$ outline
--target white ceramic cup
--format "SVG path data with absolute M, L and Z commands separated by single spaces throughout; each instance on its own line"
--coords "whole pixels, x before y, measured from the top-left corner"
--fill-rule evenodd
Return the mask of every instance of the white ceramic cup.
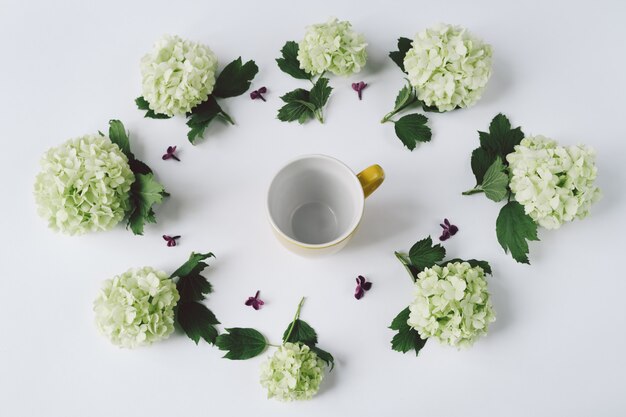
M 269 188 L 267 200 L 267 209 L 270 223 L 280 242 L 291 251 L 304 256 L 315 256 L 335 253 L 345 246 L 356 230 L 362 218 L 365 198 L 375 190 L 384 180 L 384 172 L 379 165 L 372 165 L 356 175 L 348 166 L 336 159 L 325 155 L 306 155 L 297 158 L 285 165 L 274 177 Z

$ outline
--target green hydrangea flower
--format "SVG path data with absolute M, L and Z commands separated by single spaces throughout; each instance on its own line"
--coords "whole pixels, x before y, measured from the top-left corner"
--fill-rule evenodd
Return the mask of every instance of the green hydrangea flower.
M 100 332 L 109 338 L 111 342 L 122 347 L 131 348 L 142 345 L 147 345 L 166 338 L 174 331 L 174 309 L 180 297 L 175 285 L 166 273 L 154 269 L 150 267 L 146 267 L 138 269 L 131 269 L 122 274 L 111 279 L 105 280 L 99 294 L 94 302 L 94 308 L 96 323 Z
M 510 187 L 517 201 L 524 206 L 526 213 L 538 224 L 548 229 L 558 229 L 564 222 L 586 217 L 592 204 L 600 198 L 601 192 L 594 184 L 597 174 L 594 149 L 584 146 L 560 147 L 554 140 L 541 136 L 530 136 L 523 139 L 514 152 L 507 155 L 511 174 Z
M 281 401 L 307 400 L 317 393 L 324 375 L 325 364 L 308 346 L 300 343 L 285 343 L 262 365 L 260 382 L 263 387 L 267 389 L 268 398 L 275 398 Z
M 129 198 L 130 188 L 135 179 L 134 175 L 129 166 L 128 160 L 118 146 L 105 136 L 87 135 L 67 142 L 46 152 L 41 161 L 41 170 L 35 181 L 34 192 L 39 215 L 47 220 L 50 228 L 71 235 L 83 234 L 89 232 L 111 229 L 122 220 L 130 207 Z
M 459 107 L 463 108 L 473 105 L 481 96 L 491 74 L 492 58 L 492 51 L 491 46 L 472 36 L 465 28 L 444 24 L 438 24 L 417 34 L 412 43 L 412 47 L 407 53 L 404 60 L 404 66 L 410 82 L 416 90 L 418 98 L 428 106 L 435 107 L 440 111 L 449 111 Z
M 470 346 L 479 337 L 486 334 L 489 323 L 495 321 L 495 313 L 491 304 L 484 272 L 481 267 L 472 267 L 468 262 L 454 262 L 443 267 L 436 265 L 419 273 L 415 285 L 415 299 L 410 306 L 410 315 L 407 323 L 416 330 L 424 338 L 434 338 L 445 344 L 461 347 Z
M 216 55 L 207 46 L 186 40 L 179 37 L 166 35 L 156 42 L 151 52 L 144 56 L 141 61 L 142 87 L 143 98 L 149 103 L 150 109 L 157 113 L 164 114 L 169 116 L 186 114 L 199 104 L 205 101 L 214 89 L 216 79 L 215 75 L 218 63 Z
M 328 71 L 336 75 L 347 76 L 358 72 L 365 66 L 367 58 L 366 43 L 363 35 L 356 33 L 348 21 L 339 21 L 335 17 L 326 23 L 308 26 L 304 38 L 299 44 L 298 59 L 301 68 L 311 74 L 319 74 Z

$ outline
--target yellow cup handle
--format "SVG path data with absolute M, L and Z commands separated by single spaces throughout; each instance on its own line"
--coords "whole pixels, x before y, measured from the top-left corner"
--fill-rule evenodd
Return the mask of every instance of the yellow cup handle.
M 370 195 L 381 185 L 385 178 L 385 173 L 381 166 L 376 164 L 370 166 L 359 173 L 357 176 L 362 186 L 364 194 L 366 198 Z

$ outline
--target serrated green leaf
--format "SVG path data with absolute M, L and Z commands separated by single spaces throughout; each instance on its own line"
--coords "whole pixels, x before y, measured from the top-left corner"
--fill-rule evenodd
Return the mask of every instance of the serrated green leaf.
M 293 324 L 293 328 L 290 334 L 289 333 L 292 323 L 289 324 L 283 335 L 283 343 L 289 342 L 293 343 L 297 343 L 299 342 L 310 346 L 314 346 L 317 342 L 317 335 L 314 329 L 303 320 L 297 319 Z M 287 339 L 288 334 L 289 334 L 289 338 Z
M 202 271 L 209 266 L 204 260 L 210 257 L 215 257 L 211 252 L 205 254 L 192 252 L 189 259 L 170 276 L 170 278 L 179 277 L 178 281 L 176 285 L 182 302 L 191 301 L 199 301 L 204 299 L 206 294 L 212 292 L 212 286 L 205 277 L 201 275 Z
M 330 367 L 329 372 L 333 370 L 334 368 L 334 357 L 328 352 L 316 346 L 310 347 L 310 349 L 317 354 L 319 358 L 323 360 L 326 364 L 326 365 Z
M 523 206 L 515 201 L 509 201 L 501 210 L 496 221 L 496 232 L 498 241 L 506 253 L 510 252 L 512 256 L 517 262 L 529 264 L 528 255 L 529 250 L 527 241 L 538 241 L 537 230 L 537 226 L 531 217 L 525 214 Z
M 409 256 L 412 266 L 420 270 L 431 267 L 441 261 L 445 257 L 446 251 L 440 244 L 434 245 L 430 236 L 415 243 L 411 248 L 409 252 Z
M 188 120 L 186 124 L 190 129 L 187 136 L 189 141 L 194 144 L 197 139 L 202 138 L 205 130 L 211 122 L 218 117 L 231 124 L 235 124 L 231 118 L 219 105 L 213 95 L 210 95 L 206 101 L 193 108 L 191 112 L 187 114 Z
M 109 120 L 109 139 L 120 148 L 120 149 L 130 160 L 135 158 L 131 152 L 129 138 L 122 122 L 118 120 Z
M 257 356 L 263 352 L 267 346 L 267 342 L 264 336 L 256 330 L 251 328 L 225 328 L 226 332 L 218 336 L 216 340 L 216 346 L 223 351 L 227 351 L 223 358 L 234 360 L 246 360 Z
M 504 164 L 506 164 L 506 156 L 510 153 L 514 151 L 514 147 L 520 143 L 524 136 L 520 127 L 513 129 L 507 117 L 500 113 L 494 117 L 489 126 L 489 133 L 479 131 L 479 135 L 481 147 L 489 153 L 495 156 L 500 156 Z
M 215 258 L 214 253 L 198 253 L 192 252 L 188 260 L 182 265 L 173 273 L 172 272 L 171 277 L 180 277 L 188 275 L 193 271 L 199 266 L 203 266 L 202 270 L 203 269 L 210 266 L 203 261 L 209 258 Z
M 496 157 L 495 154 L 493 154 L 481 147 L 479 147 L 472 152 L 471 163 L 472 170 L 475 176 L 477 186 L 482 184 L 485 173 L 493 163 Z
M 135 235 L 139 235 L 143 234 L 144 227 L 146 223 L 157 223 L 153 209 L 153 205 L 162 203 L 164 197 L 169 196 L 162 185 L 155 180 L 153 172 L 148 174 L 135 174 L 135 182 L 131 185 L 130 196 L 131 209 L 128 219 L 128 225 Z
M 275 60 L 282 71 L 297 79 L 311 80 L 312 76 L 304 70 L 300 68 L 300 64 L 297 58 L 299 47 L 298 43 L 291 41 L 287 41 L 281 50 L 282 57 Z
M 393 51 L 389 53 L 389 57 L 399 66 L 402 71 L 406 73 L 404 66 L 404 59 L 407 53 L 412 46 L 412 40 L 404 37 L 399 38 L 397 43 L 398 51 Z
M 440 266 L 444 266 L 448 264 L 448 263 L 465 262 L 469 263 L 471 267 L 476 267 L 478 266 L 482 268 L 486 275 L 487 274 L 492 274 L 492 270 L 488 262 L 487 261 L 472 259 L 466 260 L 458 258 L 455 258 L 441 263 Z
M 136 106 L 137 104 L 138 109 L 146 111 L 144 118 L 161 119 L 168 119 L 172 117 L 165 114 L 156 113 L 151 109 L 147 101 L 142 95 L 135 100 Z
M 409 326 L 407 322 L 410 314 L 410 310 L 408 306 L 396 316 L 392 322 L 390 329 L 397 331 L 391 342 L 393 350 L 404 353 L 414 349 L 417 357 L 420 351 L 424 346 L 427 339 L 422 339 L 418 332 Z
M 504 199 L 508 192 L 509 177 L 506 172 L 506 168 L 502 162 L 501 158 L 497 157 L 490 167 L 487 170 L 484 176 L 481 187 L 487 197 L 493 201 L 498 202 Z
M 244 64 L 242 64 L 241 56 L 227 65 L 221 72 L 216 80 L 214 89 L 212 94 L 216 97 L 222 98 L 226 98 L 238 96 L 246 92 L 249 88 L 252 81 L 258 72 L 258 67 L 253 60 L 248 61 Z
M 395 121 L 395 132 L 398 137 L 409 150 L 414 150 L 418 142 L 427 142 L 431 140 L 432 133 L 430 128 L 426 124 L 428 120 L 424 115 L 418 114 L 411 114 L 401 117 L 399 120 Z
M 310 92 L 309 101 L 318 109 L 322 109 L 326 104 L 329 98 L 333 88 L 328 85 L 329 81 L 328 78 L 320 77 L 316 82 Z
M 302 124 L 314 116 L 314 112 L 306 105 L 301 102 L 295 102 L 295 101 L 286 104 L 280 108 L 278 113 L 277 118 L 282 121 L 287 122 L 297 121 Z
M 177 306 L 177 311 L 176 318 L 178 323 L 185 332 L 189 338 L 193 340 L 198 345 L 200 337 L 210 344 L 214 344 L 218 335 L 218 330 L 213 326 L 220 323 L 213 314 L 203 303 L 193 302 L 179 302 Z

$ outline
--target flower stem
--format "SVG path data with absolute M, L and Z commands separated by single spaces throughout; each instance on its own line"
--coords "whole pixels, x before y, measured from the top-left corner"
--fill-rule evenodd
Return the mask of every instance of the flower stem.
M 324 120 L 322 110 L 321 108 L 317 108 L 314 113 L 317 120 L 322 124 L 324 123 Z
M 303 296 L 298 305 L 296 313 L 291 324 L 288 332 L 284 340 L 284 341 L 288 341 L 290 337 L 296 322 L 299 318 L 301 309 L 305 299 Z
M 471 195 L 479 193 L 484 192 L 484 191 L 480 185 L 477 185 L 475 188 L 462 192 L 462 195 Z
M 222 110 L 218 115 L 224 120 L 232 125 L 236 124 L 235 123 L 231 116 Z

